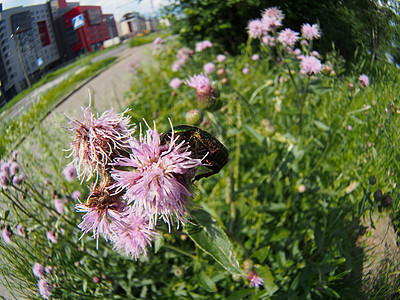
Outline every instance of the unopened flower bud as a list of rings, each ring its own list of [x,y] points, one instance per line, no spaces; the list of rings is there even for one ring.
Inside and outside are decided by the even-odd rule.
[[[93,280],[94,283],[100,283],[101,282],[101,278],[97,276],[93,276],[92,280]]]
[[[181,277],[185,274],[184,273],[183,269],[179,267],[175,267],[173,270],[174,275],[177,277]]]
[[[241,276],[239,276],[235,274],[232,275],[232,280],[236,282],[238,282],[242,279]]]
[[[180,237],[181,240],[184,241],[187,239],[187,235],[185,234],[181,234]]]
[[[196,96],[197,94],[197,102],[200,109],[203,109],[211,111],[214,109],[216,101],[216,97],[214,95],[214,89],[211,89],[211,90],[207,92],[197,91]]]
[[[225,77],[221,79],[221,83],[224,85],[227,85],[229,81],[227,81],[229,80]]]
[[[324,72],[326,75],[330,75],[330,74],[333,70],[331,66],[329,65],[325,65],[324,68]]]
[[[381,203],[383,207],[387,207],[391,206],[393,201],[391,196],[389,195],[384,196],[381,200]]]
[[[304,184],[300,184],[297,189],[299,193],[304,193],[306,190],[306,186]]]
[[[354,91],[354,84],[353,83],[349,83],[348,85],[348,89],[352,91],[353,89]]]
[[[369,177],[369,184],[372,185],[376,184],[377,181],[375,175],[374,177],[373,175]]]
[[[222,78],[223,77],[227,74],[226,73],[224,69],[218,69],[217,71],[217,75]]]
[[[382,191],[380,190],[378,190],[374,192],[374,200],[377,201],[381,201],[381,200],[383,197]]]
[[[202,111],[197,109],[193,109],[193,110],[188,111],[185,116],[186,123],[190,124],[191,125],[196,125],[200,124],[201,121],[203,117],[203,113]]]
[[[243,265],[243,269],[246,274],[251,272],[253,268],[254,264],[252,260],[250,259],[246,259],[245,261],[244,259]]]

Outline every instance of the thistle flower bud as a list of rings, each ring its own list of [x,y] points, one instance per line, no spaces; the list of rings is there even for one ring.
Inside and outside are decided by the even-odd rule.
[[[374,177],[373,175],[369,177],[369,184],[372,185],[376,184],[377,181],[375,175]]]
[[[215,110],[215,106],[217,95],[217,91],[210,83],[210,81],[207,75],[202,74],[200,75],[194,75],[193,77],[189,76],[190,79],[185,81],[185,84],[196,89],[197,101],[199,108],[211,111]]]
[[[354,91],[354,84],[353,83],[349,83],[348,85],[348,89],[352,91],[353,89]]]
[[[93,276],[92,281],[93,279],[93,282],[97,284],[101,282],[101,278],[97,276]]]
[[[201,121],[203,117],[203,113],[202,111],[197,109],[193,109],[193,110],[188,111],[185,116],[185,119],[188,124],[192,125],[196,125],[200,124]]]
[[[254,262],[250,259],[246,259],[245,261],[244,259],[243,265],[243,269],[246,274],[251,272],[253,268],[254,264]]]
[[[391,196],[389,195],[387,195],[382,198],[381,199],[381,205],[384,207],[388,207],[392,205],[393,201]]]
[[[222,78],[221,82],[223,85],[227,85],[229,82],[227,78],[225,77],[226,78]]]
[[[179,267],[175,267],[173,270],[174,275],[177,277],[181,277],[185,274],[184,273],[183,269]]]
[[[382,191],[381,190],[377,190],[376,192],[375,190],[373,197],[374,195],[374,200],[377,201],[381,201],[381,200],[383,197]]]
[[[226,73],[224,69],[222,68],[217,70],[217,75],[222,78],[226,75]]]

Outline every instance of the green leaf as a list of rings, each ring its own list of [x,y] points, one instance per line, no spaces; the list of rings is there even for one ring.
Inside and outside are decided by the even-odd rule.
[[[314,121],[314,125],[315,123],[316,127],[324,131],[329,131],[330,129],[330,127],[323,123],[319,121],[315,120]]]
[[[251,257],[257,258],[259,263],[263,263],[267,256],[269,252],[271,247],[269,245],[258,250],[251,255]]]
[[[229,300],[239,300],[243,299],[248,296],[254,293],[254,289],[247,288],[249,289],[245,289],[237,291],[229,295],[230,296],[226,299]]]
[[[244,275],[244,274],[239,265],[239,263],[234,253],[232,245],[225,233],[218,224],[212,217],[210,214],[202,209],[200,209],[193,212],[192,216],[197,224],[193,225],[191,224],[186,226],[186,229],[190,238],[194,241],[197,246],[205,252],[210,255],[225,269],[232,274],[239,275]]]
[[[207,290],[207,291],[214,292],[216,291],[216,287],[214,283],[208,275],[203,271],[201,271],[197,276],[198,279],[200,284],[204,287],[203,288]]]
[[[255,139],[256,142],[261,145],[263,142],[265,138],[264,136],[259,133],[252,127],[246,124],[243,124],[243,128],[251,137]]]
[[[261,278],[262,276],[263,280],[264,280],[263,285],[266,291],[268,292],[269,296],[271,296],[279,289],[277,285],[274,282],[275,278],[270,270],[270,268],[266,265],[262,266],[256,266],[256,271]]]

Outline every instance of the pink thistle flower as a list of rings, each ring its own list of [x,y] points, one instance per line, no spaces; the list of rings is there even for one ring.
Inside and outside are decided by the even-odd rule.
[[[274,37],[267,34],[262,37],[262,42],[267,46],[273,47],[277,44],[275,44],[275,39]]]
[[[199,75],[189,76],[189,80],[184,81],[184,83],[190,87],[195,88],[196,90],[197,102],[200,108],[205,109],[212,109],[215,105],[215,96],[214,91],[215,91],[214,87],[211,86],[208,75],[201,74]]]
[[[226,56],[222,54],[218,55],[217,56],[217,60],[218,62],[222,62],[226,60]]]
[[[81,238],[88,232],[92,230],[93,236],[96,240],[98,247],[98,240],[101,233],[106,241],[112,236],[111,221],[121,227],[125,225],[121,220],[125,215],[129,213],[126,203],[120,196],[114,193],[114,189],[112,191],[108,182],[102,181],[98,187],[93,186],[85,204],[81,202],[75,205],[77,212],[83,212],[86,214],[82,217],[83,221],[77,226],[83,231]]]
[[[55,199],[54,200],[54,205],[56,210],[59,214],[63,214],[64,212],[64,211],[65,206],[63,205],[67,203],[66,199],[62,200],[57,198]]]
[[[253,62],[254,61],[258,61],[260,58],[258,54],[254,54],[252,57]]]
[[[207,93],[207,94],[211,92],[213,89],[210,83],[209,78],[207,75],[201,74],[199,75],[189,76],[189,80],[184,81],[184,83],[190,87],[195,88],[196,90],[196,92]]]
[[[195,51],[198,52],[204,51],[205,49],[210,48],[211,48],[213,44],[209,41],[207,40],[206,40],[196,43],[195,47]]]
[[[206,63],[203,68],[204,68],[204,71],[208,74],[209,74],[215,71],[215,65],[211,62],[207,63]]]
[[[130,117],[124,117],[123,114],[117,114],[111,109],[104,112],[101,116],[92,114],[91,103],[87,108],[83,109],[84,121],[82,122],[70,118],[70,125],[68,129],[75,134],[70,149],[73,156],[79,178],[87,176],[87,181],[95,174],[97,175],[107,169],[110,162],[117,156],[126,154],[128,144],[127,142],[131,135],[135,131],[135,127],[131,128],[130,121]]]
[[[46,274],[50,274],[53,270],[54,269],[50,266],[46,266],[44,269],[46,273]]]
[[[369,85],[369,77],[367,75],[363,74],[358,77],[358,78],[362,86],[365,87]]]
[[[278,39],[283,45],[293,47],[295,44],[299,39],[299,33],[288,28],[286,29],[285,29],[280,32],[279,33]]]
[[[301,55],[301,50],[298,48],[296,48],[293,52],[293,54],[297,56]]]
[[[177,78],[173,78],[170,82],[169,85],[171,88],[176,90],[177,89],[180,87],[182,82],[181,79]]]
[[[21,173],[19,176],[15,175],[12,179],[12,182],[14,186],[18,186],[19,185],[23,182],[24,178],[24,177]]]
[[[160,37],[158,37],[152,42],[155,44],[159,45],[164,44],[164,40]]]
[[[253,287],[257,288],[261,286],[264,282],[262,278],[258,276],[258,275],[255,271],[251,271],[250,275],[247,276],[247,278],[250,282],[250,287],[255,288]]]
[[[154,236],[158,233],[149,226],[149,222],[148,218],[144,215],[139,215],[133,212],[122,221],[127,225],[121,227],[114,224],[111,225],[114,233],[112,240],[114,244],[114,249],[119,250],[123,250],[127,256],[129,254],[136,260],[142,255],[146,256],[147,254],[146,247],[147,245],[151,246],[151,242]]]
[[[262,21],[264,28],[264,30],[268,31],[272,31],[282,25],[282,20],[284,19],[284,15],[281,10],[275,7],[265,9],[263,13],[262,14]]]
[[[79,200],[81,198],[81,194],[80,192],[76,190],[76,191],[73,192],[71,196],[71,198],[75,200]]]
[[[264,26],[260,19],[257,19],[249,21],[247,28],[248,32],[250,38],[256,39],[261,37],[263,35],[264,31]]]
[[[319,28],[317,24],[309,25],[311,24],[305,23],[307,24],[303,24],[301,28],[301,32],[303,37],[308,40],[317,39],[320,37],[320,32]]]
[[[317,74],[321,72],[323,68],[321,63],[320,60],[313,56],[305,56],[301,61],[301,69],[300,73],[305,74],[309,74],[309,75],[313,74]]]
[[[201,159],[197,159],[191,158],[191,153],[188,147],[183,140],[180,144],[177,144],[179,136],[172,135],[169,145],[160,145],[160,135],[157,130],[149,127],[146,136],[140,135],[139,140],[133,138],[129,141],[133,152],[130,158],[116,158],[114,166],[131,167],[136,168],[132,171],[128,171],[112,170],[112,176],[116,181],[117,192],[126,189],[125,196],[129,204],[133,202],[132,210],[140,214],[145,214],[151,223],[155,224],[159,214],[170,227],[173,215],[177,217],[178,224],[187,222],[186,216],[188,212],[187,206],[192,205],[188,198],[193,195],[190,191],[192,186],[191,180],[195,175],[197,166],[202,166]]]
[[[9,177],[5,172],[1,171],[0,172],[0,187],[6,189],[10,183]]]
[[[9,165],[9,168],[10,176],[14,176],[17,172],[18,174],[19,169],[18,164],[16,162],[12,161],[11,161]]]
[[[13,243],[11,239],[12,235],[12,232],[6,227],[5,226],[2,230],[2,237],[4,241],[8,244],[12,245]]]
[[[352,129],[352,126],[350,125],[349,125],[345,128],[349,131],[353,130]]]
[[[57,238],[54,232],[55,231],[48,231],[47,233],[46,231],[46,236],[49,241],[55,244],[57,243]]]
[[[17,231],[16,234],[19,236],[24,237],[24,228],[22,224],[18,224],[16,227]]]
[[[174,72],[176,72],[180,70],[185,63],[186,62],[182,59],[179,59],[175,61],[172,65],[171,70]]]
[[[45,273],[44,267],[40,264],[38,262],[34,262],[36,263],[34,264],[32,269],[34,276],[40,278],[44,277]]]
[[[247,74],[249,73],[249,69],[250,68],[246,67],[242,69],[242,73],[246,75]]]
[[[276,7],[270,7],[272,8],[265,9],[263,13],[262,11],[262,15],[263,19],[264,17],[271,18],[281,21],[283,20],[285,16],[281,10]]]
[[[316,57],[320,57],[319,52],[314,50],[314,51],[311,52],[311,56],[312,55]]]
[[[16,161],[16,160],[18,156],[18,151],[16,150],[14,150],[11,155],[13,160]]]
[[[10,176],[10,164],[11,163],[7,162],[2,161],[0,164],[0,172],[4,173],[7,177]]]
[[[193,53],[193,50],[188,49],[190,48],[184,47],[180,49],[179,49],[176,55],[177,58],[182,60],[186,62]]]
[[[63,173],[67,181],[72,182],[77,176],[77,174],[76,169],[74,165],[69,165],[64,168]]]
[[[301,39],[300,44],[304,46],[308,46],[309,44],[307,40],[302,40]]]
[[[40,279],[38,283],[38,287],[40,295],[44,298],[47,299],[49,299],[51,296],[53,288],[52,287],[47,280],[43,279]]]

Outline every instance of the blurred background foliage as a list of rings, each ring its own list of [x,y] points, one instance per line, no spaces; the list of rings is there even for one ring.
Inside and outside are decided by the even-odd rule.
[[[221,49],[233,54],[239,54],[240,45],[247,41],[246,27],[249,20],[259,18],[260,11],[268,7],[276,6],[283,10],[285,14],[283,25],[298,32],[303,23],[318,23],[323,32],[322,39],[315,44],[315,49],[322,54],[332,51],[332,43],[346,60],[353,60],[355,49],[362,50],[371,54],[373,58],[385,59],[388,54],[395,63],[400,63],[398,47],[400,43],[399,15],[400,7],[398,1],[354,0],[333,1],[303,0],[280,1],[276,0],[231,0],[225,1],[203,0],[176,0],[165,9],[174,27],[174,31],[178,33],[182,42],[193,48],[195,41],[208,39],[220,45]]]

